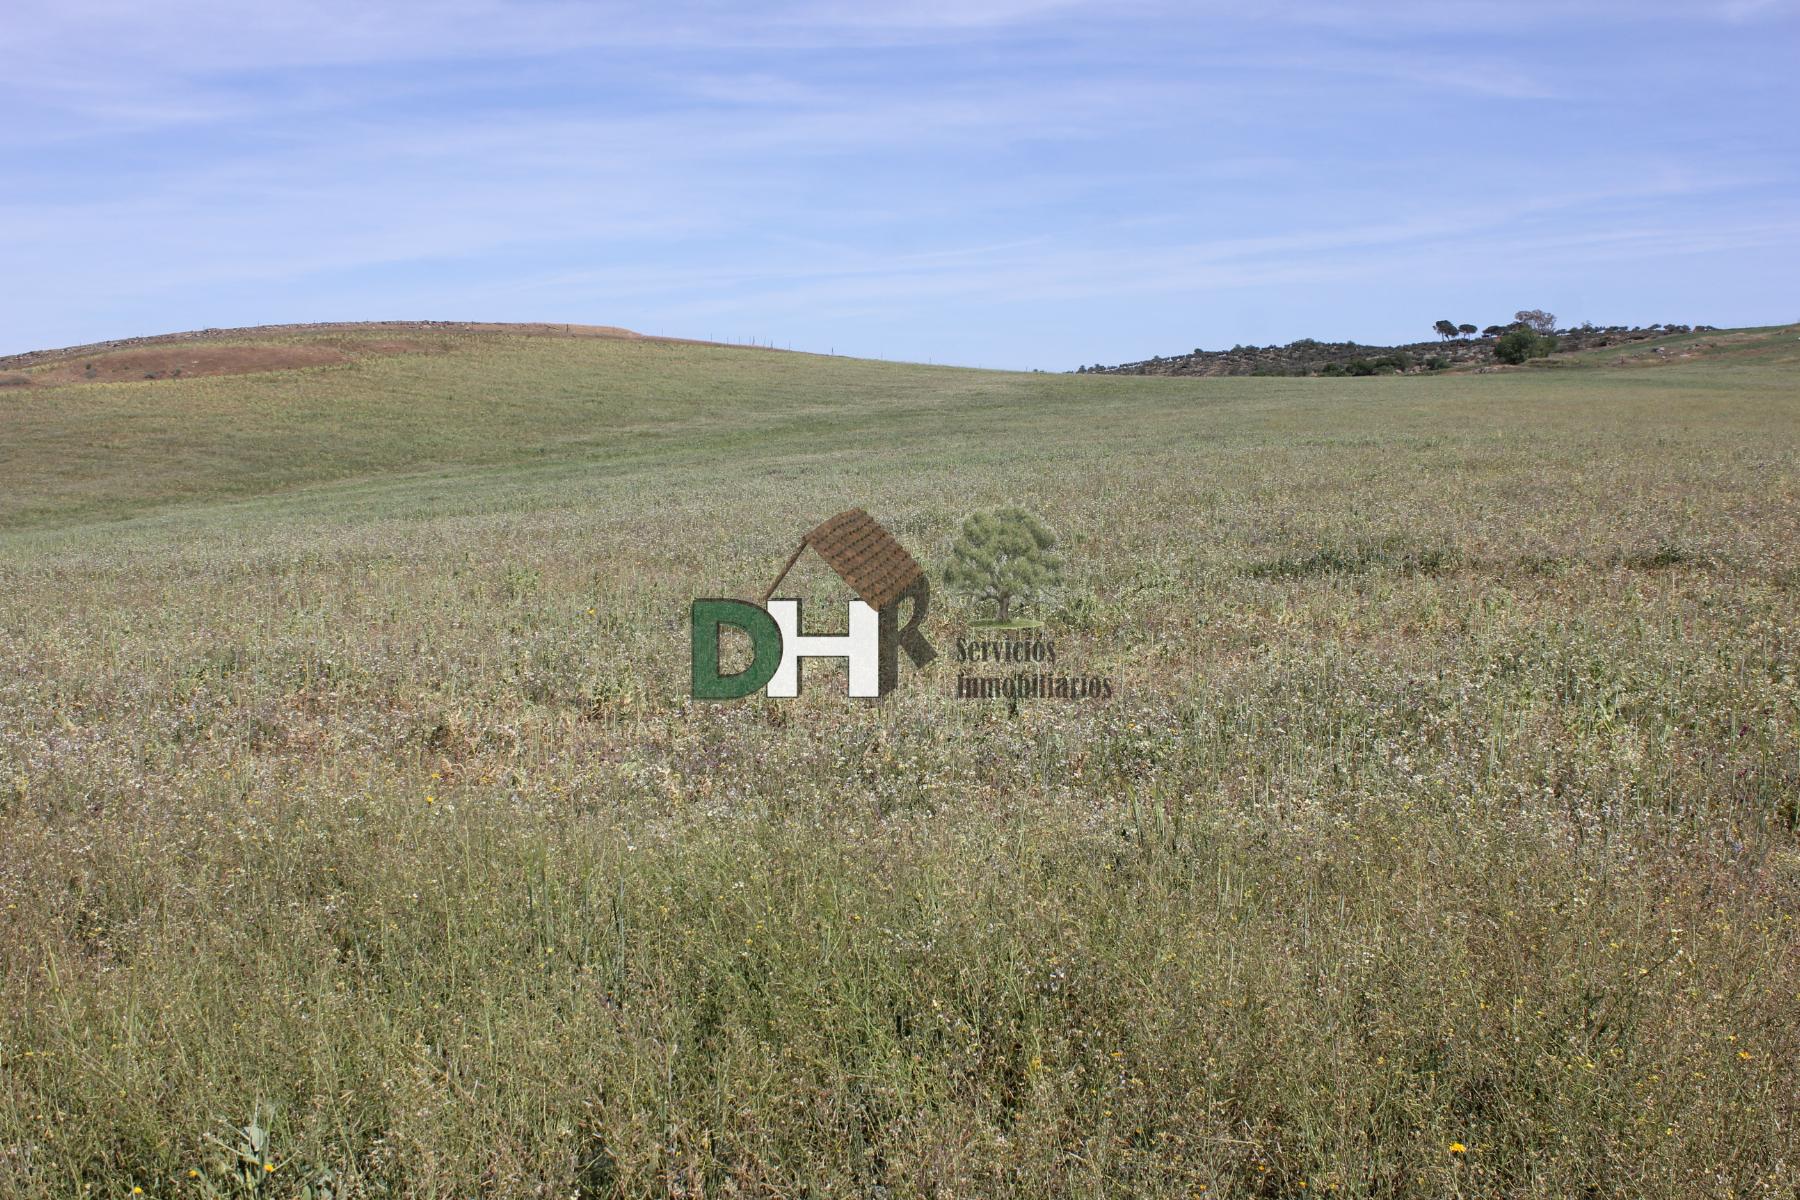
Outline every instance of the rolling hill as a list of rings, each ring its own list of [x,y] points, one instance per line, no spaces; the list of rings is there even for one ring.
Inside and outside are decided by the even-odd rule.
[[[0,556],[0,1193],[10,1196],[869,1195],[1750,1195],[1793,1190],[1800,1026],[1800,328],[1726,332],[1504,373],[1338,379],[1016,375],[640,338],[616,330],[420,324],[218,331],[24,356],[1,366]],[[1114,683],[1104,702],[957,700],[958,646],[981,607],[940,585],[925,629],[940,655],[881,704],[852,702],[822,666],[797,700],[699,704],[689,694],[688,610],[696,596],[758,596],[804,531],[848,507],[865,506],[935,575],[970,512],[1022,503],[1058,533],[1066,585],[1034,606],[1059,664]],[[795,571],[814,620],[831,622],[830,577]]]

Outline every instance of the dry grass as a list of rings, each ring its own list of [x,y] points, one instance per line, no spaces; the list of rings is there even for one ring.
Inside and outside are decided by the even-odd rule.
[[[1792,350],[1618,372],[1584,368],[1445,379],[1187,381],[997,375],[648,343],[482,337],[411,355],[281,375],[0,392],[0,907],[0,1192],[10,1196],[977,1196],[1792,1196],[1800,1182],[1800,839],[1800,387]],[[800,701],[697,707],[686,699],[686,605],[697,594],[758,594],[801,530],[862,503],[931,568],[971,507],[1021,501],[1063,534],[1072,585],[1046,615],[1062,660],[1113,675],[1120,695],[1108,705],[957,703],[945,660],[878,707],[846,701],[821,671]],[[931,634],[944,650],[975,614],[941,596]]]

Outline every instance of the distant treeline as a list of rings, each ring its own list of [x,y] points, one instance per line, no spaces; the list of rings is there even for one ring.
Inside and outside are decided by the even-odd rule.
[[[1191,353],[1118,364],[1082,366],[1075,373],[1159,375],[1357,376],[1425,372],[1499,363],[1519,363],[1558,351],[1589,350],[1683,334],[1714,331],[1715,326],[1666,323],[1645,326],[1599,325],[1589,322],[1558,329],[1553,313],[1522,309],[1512,322],[1482,327],[1443,319],[1433,324],[1439,340],[1388,346],[1300,339],[1285,345],[1235,345],[1228,350],[1210,351],[1197,347]]]

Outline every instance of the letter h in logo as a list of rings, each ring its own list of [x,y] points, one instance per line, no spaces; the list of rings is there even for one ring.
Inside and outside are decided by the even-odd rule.
[[[801,601],[793,599],[770,600],[767,609],[781,635],[782,649],[778,665],[767,686],[767,695],[778,698],[792,698],[800,695],[801,659],[839,657],[848,661],[848,694],[852,697],[872,698],[880,696],[880,614],[863,600],[851,600],[848,606],[848,632],[840,637],[801,634]]]

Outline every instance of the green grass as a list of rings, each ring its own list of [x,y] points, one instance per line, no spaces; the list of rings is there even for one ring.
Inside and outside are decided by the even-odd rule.
[[[1800,1162],[1800,330],[1783,328],[1666,366],[1346,380],[1011,375],[661,343],[441,334],[430,352],[280,374],[0,391],[0,1194],[11,1196],[984,1196],[1793,1196]],[[1060,534],[1069,585],[1042,613],[1061,668],[1111,676],[1109,703],[955,701],[953,643],[986,614],[940,592],[928,631],[943,657],[879,706],[846,700],[832,671],[814,670],[801,700],[700,706],[687,699],[686,607],[696,595],[759,595],[804,529],[862,504],[932,568],[971,509],[1020,502]],[[822,604],[839,592],[810,558],[789,579]]]

